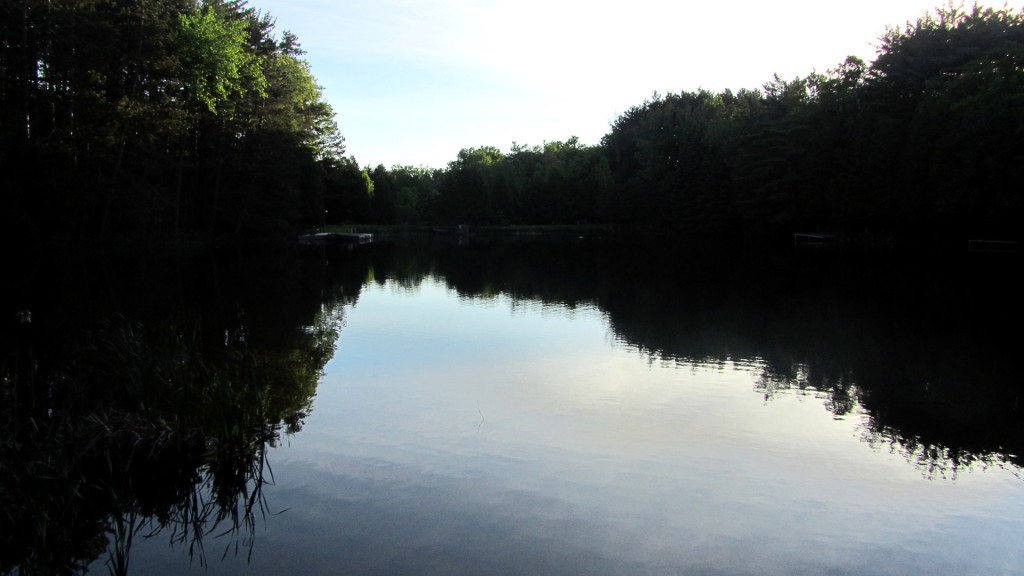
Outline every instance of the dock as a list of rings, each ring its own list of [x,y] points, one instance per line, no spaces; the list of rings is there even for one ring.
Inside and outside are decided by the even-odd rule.
[[[344,233],[323,232],[319,233],[307,234],[298,236],[298,241],[300,244],[321,245],[358,245],[371,243],[373,240],[373,235],[369,233]]]
[[[819,247],[832,246],[837,244],[837,238],[834,234],[817,233],[803,232],[794,234],[794,246],[801,247]]]

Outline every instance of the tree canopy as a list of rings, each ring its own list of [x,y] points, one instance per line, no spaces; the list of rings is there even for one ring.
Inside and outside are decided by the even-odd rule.
[[[325,199],[325,172],[338,165],[346,150],[331,108],[324,100],[294,33],[274,34],[274,19],[240,0],[17,0],[0,6],[0,160],[6,168],[2,176],[9,233],[21,237],[76,238],[125,233],[187,231],[233,234],[279,233],[323,222]]]
[[[825,230],[877,240],[904,237],[1014,236],[1021,209],[1021,170],[1024,160],[1024,29],[1020,12],[977,7],[940,9],[900,28],[889,28],[881,38],[877,57],[871,64],[850,56],[830,71],[790,79],[776,76],[758,89],[656,94],[620,115],[598,146],[582,146],[575,138],[531,147],[516,144],[505,154],[492,147],[466,148],[441,172],[430,177],[439,184],[430,202],[421,203],[423,220],[476,223],[526,223],[607,222],[669,231],[757,234],[799,230]]]
[[[1024,145],[1024,29],[1020,12],[1009,9],[947,7],[883,34],[874,62],[849,57],[829,71],[795,78],[775,77],[756,89],[655,94],[618,116],[598,145],[583,144],[575,137],[528,146],[514,142],[507,153],[492,146],[466,147],[443,169],[402,166],[362,168],[346,151],[332,108],[323,98],[297,37],[288,31],[275,35],[273,18],[237,0],[18,0],[0,6],[0,161],[9,168],[1,176],[8,216],[5,229],[16,236],[77,238],[124,232],[195,231],[213,234],[280,235],[306,227],[345,222],[392,224],[553,224],[599,222],[671,231],[756,234],[817,228],[873,237],[951,235],[1013,236],[1019,218]]]

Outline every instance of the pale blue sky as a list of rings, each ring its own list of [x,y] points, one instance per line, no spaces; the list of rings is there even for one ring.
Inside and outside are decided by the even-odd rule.
[[[696,3],[641,0],[618,2],[551,0],[250,0],[249,5],[275,16],[278,34],[287,29],[297,35],[327,100],[333,106],[349,152],[363,166],[422,165],[442,168],[462,148],[489,145],[508,151],[513,141],[531,146],[576,135],[584,144],[597,144],[613,120],[655,92],[758,88],[778,73],[787,79],[833,68],[851,53],[872,61],[877,39],[888,25],[901,25],[932,10],[943,0],[864,0],[854,3],[825,0],[739,0]]]

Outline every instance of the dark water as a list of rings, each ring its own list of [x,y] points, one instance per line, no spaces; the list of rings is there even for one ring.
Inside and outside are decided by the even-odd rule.
[[[203,252],[47,257],[15,285],[12,308],[32,311],[32,322],[8,329],[4,400],[3,569],[49,571],[66,565],[135,573],[565,574],[1014,574],[1023,571],[1024,497],[1019,340],[1021,285],[1002,256],[857,254],[695,244],[682,245],[575,237],[385,241],[353,250],[243,247]]]

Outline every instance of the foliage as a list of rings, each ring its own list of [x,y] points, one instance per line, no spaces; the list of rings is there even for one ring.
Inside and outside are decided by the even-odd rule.
[[[260,96],[266,97],[267,82],[263,73],[260,58],[247,50],[248,30],[245,22],[238,20],[229,20],[219,17],[210,3],[179,16],[179,52],[186,75],[183,79],[185,87],[191,98],[203,105],[212,113],[217,114],[217,106],[230,102],[233,95],[243,96],[250,90]]]
[[[830,71],[796,78],[775,77],[758,89],[657,94],[621,114],[598,145],[583,145],[576,137],[529,146],[513,142],[509,152],[490,146],[465,148],[442,170],[402,166],[365,168],[345,154],[344,139],[293,33],[274,34],[274,20],[237,0],[20,0],[0,6],[0,162],[15,168],[2,175],[6,210],[3,229],[12,236],[43,240],[59,234],[67,239],[117,233],[199,231],[214,235],[288,235],[301,228],[351,222],[410,225],[610,223],[665,231],[753,235],[819,230],[860,238],[913,238],[1014,237],[1020,215],[1024,122],[1024,21],[1017,10],[947,7],[883,34],[873,63],[849,57]]]
[[[344,140],[292,33],[274,36],[274,20],[237,0],[54,0],[5,2],[0,9],[0,160],[4,165],[5,230],[13,236],[34,237],[40,241],[124,234],[201,231],[216,235],[284,233],[322,221],[324,176],[344,153]]]
[[[776,77],[759,91],[680,93],[654,97],[620,116],[602,143],[615,177],[615,203],[625,221],[656,223],[673,230],[743,230],[747,232],[823,228],[850,234],[886,230],[885,235],[926,231],[948,235],[1010,235],[1020,210],[1019,169],[1024,151],[1018,143],[1024,127],[1021,117],[1021,50],[1024,34],[1020,13],[975,7],[970,10],[941,9],[902,30],[890,29],[883,38],[877,60],[869,65],[851,56],[829,73],[788,80]]]
[[[599,146],[582,146],[576,138],[529,147],[514,143],[507,154],[491,146],[464,149],[442,172],[421,177],[400,202],[394,179],[406,170],[377,168],[371,175],[378,188],[371,217],[382,223],[468,223],[491,224],[607,222],[674,232],[697,232],[748,236],[808,230],[828,231],[866,242],[891,242],[894,238],[913,239],[1015,236],[1014,221],[1019,220],[1024,98],[1024,27],[1019,12],[975,8],[944,8],[900,29],[889,29],[882,38],[877,59],[869,64],[850,56],[829,72],[788,79],[777,76],[757,90],[657,94],[619,116]],[[410,197],[422,198],[430,183],[438,185],[429,202],[409,202]]]

